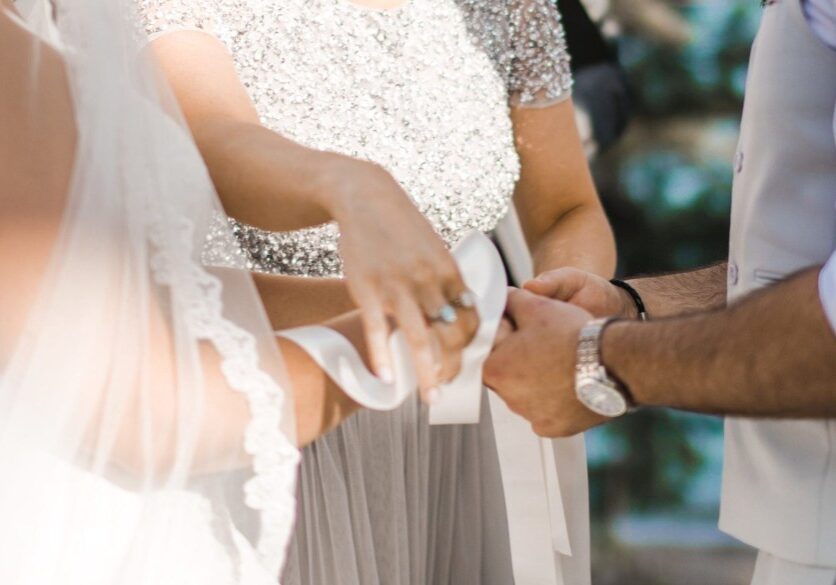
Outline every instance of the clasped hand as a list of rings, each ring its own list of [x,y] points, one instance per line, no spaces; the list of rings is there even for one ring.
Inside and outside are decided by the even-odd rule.
[[[594,317],[611,315],[628,316],[630,309],[620,290],[601,277],[572,268],[563,268],[547,272],[524,284],[522,289],[510,288],[505,315],[491,354],[485,365],[483,382],[504,400],[510,409],[528,420],[537,434],[546,437],[567,437],[609,420],[587,409],[575,396],[575,370],[577,343],[581,328]]]

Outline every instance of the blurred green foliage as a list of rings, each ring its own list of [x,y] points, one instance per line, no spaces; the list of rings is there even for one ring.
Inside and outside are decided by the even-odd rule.
[[[624,36],[619,43],[621,61],[628,70],[637,90],[638,112],[655,117],[662,117],[688,111],[715,112],[719,110],[738,112],[742,98],[750,46],[758,25],[761,9],[758,0],[706,0],[687,3],[679,9],[692,30],[692,41],[680,49],[656,45],[638,36]]]

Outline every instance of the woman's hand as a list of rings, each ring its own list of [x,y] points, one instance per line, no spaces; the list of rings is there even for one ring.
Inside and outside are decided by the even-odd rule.
[[[465,287],[452,258],[441,240],[393,177],[378,165],[337,154],[308,148],[262,126],[256,110],[238,76],[231,55],[219,40],[197,31],[180,31],[158,37],[151,46],[174,90],[228,214],[245,223],[270,231],[290,231],[336,219],[342,232],[340,250],[343,257],[348,289],[354,303],[361,309],[374,369],[382,379],[391,378],[393,372],[388,353],[389,317],[402,330],[411,346],[424,398],[439,383],[452,377],[458,370],[461,350],[472,338],[479,322],[474,310],[459,307],[455,324],[429,323],[427,318],[438,315],[440,310],[463,294]]]
[[[432,401],[438,384],[450,379],[458,372],[462,350],[474,336],[479,322],[472,301],[454,260],[443,242],[397,182],[386,170],[375,164],[334,154],[317,190],[321,195],[321,203],[338,223],[341,231],[340,247],[349,294],[360,309],[374,369],[383,380],[392,380],[392,366],[388,350],[390,319],[404,334],[412,352],[422,394],[425,400]],[[444,322],[445,306],[451,318]]]

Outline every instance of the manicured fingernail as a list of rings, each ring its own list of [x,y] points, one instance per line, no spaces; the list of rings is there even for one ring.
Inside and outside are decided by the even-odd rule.
[[[394,377],[392,371],[389,367],[383,367],[379,368],[378,374],[382,381],[387,384],[390,384],[394,382]]]
[[[427,401],[429,404],[433,404],[437,402],[440,397],[440,393],[438,389],[432,387],[427,393]]]

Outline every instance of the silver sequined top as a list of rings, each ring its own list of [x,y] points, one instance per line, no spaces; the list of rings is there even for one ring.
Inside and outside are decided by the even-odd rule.
[[[561,21],[552,0],[406,0],[398,8],[379,10],[363,7],[346,0],[138,0],[149,34],[198,28],[215,35],[229,47],[241,79],[253,101],[264,125],[309,147],[341,153],[381,164],[393,175],[450,246],[472,229],[490,231],[507,211],[520,170],[510,118],[510,106],[545,106],[569,96],[572,80]],[[233,231],[242,243],[250,269],[291,275],[340,276],[341,264],[337,247],[339,232],[334,224],[293,232],[269,233],[233,221]],[[210,254],[213,262],[230,262],[235,259],[222,257],[223,245]]]

